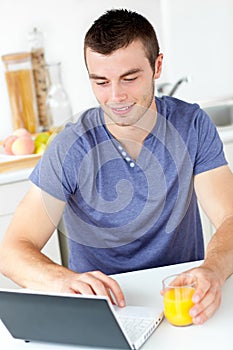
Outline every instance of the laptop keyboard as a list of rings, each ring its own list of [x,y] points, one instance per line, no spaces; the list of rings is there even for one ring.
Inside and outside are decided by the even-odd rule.
[[[136,341],[140,337],[146,332],[145,337],[149,336],[153,331],[155,328],[155,323],[153,319],[134,318],[132,317],[121,317],[123,316],[119,317],[119,318],[123,328],[132,342]]]

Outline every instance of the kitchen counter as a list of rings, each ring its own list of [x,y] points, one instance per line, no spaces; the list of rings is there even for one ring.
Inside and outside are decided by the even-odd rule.
[[[0,185],[8,184],[27,180],[33,169],[34,168],[25,168],[27,169],[23,169],[14,171],[10,171],[0,174]]]
[[[217,350],[221,349],[228,350],[232,349],[233,339],[232,327],[233,315],[232,292],[233,294],[233,275],[226,282],[223,287],[222,294],[222,304],[212,318],[202,325],[194,325],[187,327],[176,327],[171,325],[164,319],[162,323],[144,345],[141,350],[166,350],[170,349],[175,350],[187,350],[208,349]],[[126,297],[126,301],[128,305],[139,305],[153,307],[160,307],[162,311],[162,298],[160,294],[161,282],[165,276],[183,271],[196,266],[200,265],[200,262],[193,262],[146,270],[132,272],[112,276],[118,281],[122,288]],[[34,342],[26,343],[22,340],[18,340],[13,338],[0,321],[0,329],[1,345],[4,350],[59,350],[83,349],[92,350],[95,348],[70,346],[66,345],[43,343]]]
[[[9,176],[11,176],[10,173],[34,168],[41,157],[41,154],[34,154],[17,156],[9,155],[5,154],[0,145],[0,175],[7,173],[9,173]]]

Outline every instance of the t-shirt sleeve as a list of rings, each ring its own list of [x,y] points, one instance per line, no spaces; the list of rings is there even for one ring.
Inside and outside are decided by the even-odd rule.
[[[209,117],[203,110],[199,109],[198,113],[198,117],[196,120],[196,126],[198,138],[197,151],[196,157],[194,165],[194,175],[222,166],[227,164],[223,149],[223,144],[221,140],[217,130],[214,124]]]
[[[48,193],[58,199],[67,202],[69,198],[72,194],[74,190],[75,178],[71,182],[68,174],[70,169],[67,167],[67,163],[66,159],[67,155],[72,147],[74,141],[68,127],[68,129],[63,130],[60,134],[59,133],[51,143],[46,151],[31,174],[29,178],[31,181],[33,183],[44,191]]]

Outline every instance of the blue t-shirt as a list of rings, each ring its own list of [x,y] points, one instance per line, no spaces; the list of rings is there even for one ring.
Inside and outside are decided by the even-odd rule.
[[[69,266],[72,270],[80,272],[95,270],[100,270],[107,274],[112,274],[202,259],[204,255],[203,235],[196,197],[193,186],[194,175],[226,164],[222,144],[215,127],[207,115],[195,104],[190,104],[171,97],[155,98],[158,112],[156,124],[145,140],[137,160],[132,159],[122,145],[110,133],[105,125],[103,111],[100,107],[84,111],[76,123],[70,123],[52,142],[30,177],[31,181],[44,191],[66,203],[63,217],[69,240]]]

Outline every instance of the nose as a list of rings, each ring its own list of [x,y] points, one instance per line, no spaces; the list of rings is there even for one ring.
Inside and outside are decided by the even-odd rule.
[[[125,90],[119,82],[116,82],[111,84],[111,100],[114,102],[119,102],[123,101],[127,98],[127,94]]]

